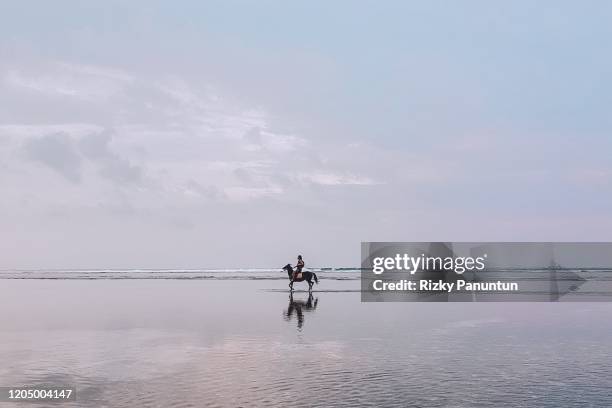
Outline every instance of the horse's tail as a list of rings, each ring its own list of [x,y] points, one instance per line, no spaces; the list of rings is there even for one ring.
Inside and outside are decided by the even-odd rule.
[[[313,272],[313,276],[316,284],[317,283],[318,285],[318,279],[316,273]]]

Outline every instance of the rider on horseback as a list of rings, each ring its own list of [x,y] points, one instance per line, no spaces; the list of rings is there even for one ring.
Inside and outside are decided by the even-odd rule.
[[[297,260],[296,269],[294,270],[293,277],[292,279],[295,280],[298,278],[298,274],[301,274],[303,267],[304,269],[305,264],[303,260],[301,255],[298,255]]]

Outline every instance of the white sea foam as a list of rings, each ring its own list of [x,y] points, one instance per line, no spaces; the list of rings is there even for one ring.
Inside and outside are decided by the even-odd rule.
[[[208,279],[215,280],[287,280],[287,273],[280,268],[242,268],[240,269],[64,269],[10,270],[0,270],[0,279],[106,279],[195,279],[204,280]],[[339,270],[332,268],[312,268],[305,270],[315,272],[319,279],[350,280],[356,280],[360,278],[360,269],[343,268]]]

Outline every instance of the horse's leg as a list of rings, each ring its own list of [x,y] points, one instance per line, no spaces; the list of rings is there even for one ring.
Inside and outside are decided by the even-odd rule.
[[[290,289],[290,291],[293,291],[293,281],[290,281],[289,285]]]
[[[313,291],[312,290],[313,282],[310,280],[308,280],[309,288],[309,293]]]

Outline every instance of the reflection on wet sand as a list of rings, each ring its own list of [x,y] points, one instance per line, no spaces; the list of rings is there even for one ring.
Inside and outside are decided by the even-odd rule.
[[[360,280],[324,280],[313,296],[325,298],[323,312],[311,313],[320,303],[306,292],[296,291],[289,299],[285,281],[245,280],[37,280],[0,280],[0,354],[0,383],[7,385],[75,385],[77,401],[62,403],[60,408],[137,407],[296,407],[450,407],[462,408],[481,407],[612,407],[610,394],[612,326],[610,322],[612,303],[566,304],[463,303],[447,304],[417,303],[360,303]],[[34,406],[57,406],[49,403]]]
[[[304,312],[313,312],[317,308],[318,302],[318,297],[314,299],[312,293],[309,293],[307,300],[298,299],[294,299],[293,294],[294,293],[290,293],[289,298],[289,304],[287,309],[284,314],[285,321],[289,321],[292,319],[294,312],[297,317],[297,326],[298,330],[302,329],[304,322]]]

